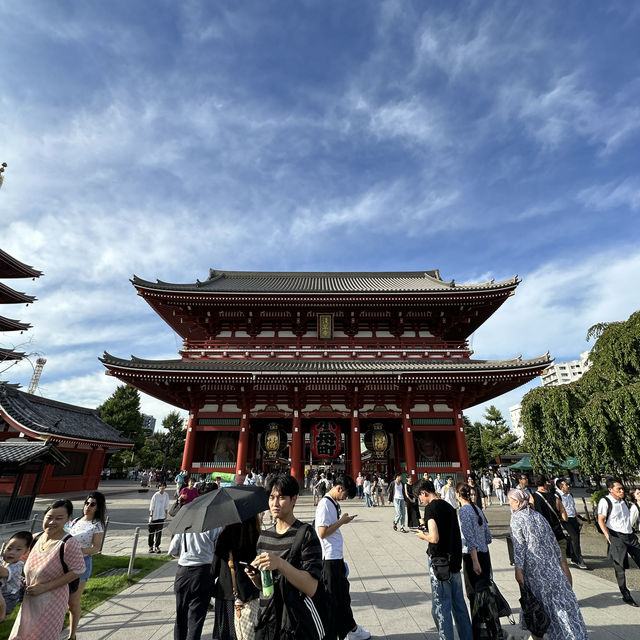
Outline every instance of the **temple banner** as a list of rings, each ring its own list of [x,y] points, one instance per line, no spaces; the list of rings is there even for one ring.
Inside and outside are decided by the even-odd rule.
[[[327,420],[323,420],[313,424],[310,431],[312,455],[317,458],[324,458],[333,459],[337,457],[340,452],[340,427],[337,423]]]

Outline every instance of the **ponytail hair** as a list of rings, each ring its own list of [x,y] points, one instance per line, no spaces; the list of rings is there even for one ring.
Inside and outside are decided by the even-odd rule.
[[[482,526],[484,522],[483,518],[477,507],[471,499],[471,487],[467,483],[463,482],[459,482],[456,486],[455,490],[463,499],[469,502],[478,518],[478,526]]]

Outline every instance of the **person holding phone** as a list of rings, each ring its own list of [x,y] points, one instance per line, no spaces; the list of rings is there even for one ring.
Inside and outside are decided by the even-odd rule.
[[[353,499],[356,495],[356,483],[348,474],[337,474],[333,486],[320,501],[316,509],[315,520],[315,527],[322,546],[323,565],[322,570],[322,578],[325,590],[330,600],[332,614],[329,622],[333,624],[326,635],[326,640],[342,639],[348,636],[349,640],[368,640],[372,635],[355,622],[351,607],[350,588],[343,553],[343,538],[339,528],[352,522],[356,516],[345,513],[341,515],[340,501],[347,498]]]

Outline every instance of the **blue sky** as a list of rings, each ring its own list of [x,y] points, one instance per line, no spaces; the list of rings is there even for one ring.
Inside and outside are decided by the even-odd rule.
[[[0,160],[9,163],[0,195],[0,247],[46,273],[40,280],[5,282],[38,297],[36,305],[4,308],[1,313],[35,325],[26,335],[0,334],[0,342],[48,358],[40,384],[43,395],[88,406],[100,404],[116,386],[96,359],[105,349],[118,356],[174,358],[181,342],[137,295],[128,280],[132,275],[182,283],[206,278],[209,268],[243,270],[440,270],[443,278],[472,283],[520,275],[523,281],[516,293],[472,338],[476,358],[534,357],[548,351],[558,360],[574,359],[588,347],[584,334],[594,322],[623,319],[637,309],[640,274],[640,158],[640,7],[626,2],[367,2],[363,1],[229,2],[84,2],[78,1],[1,3],[0,9]],[[25,361],[0,376],[28,386],[32,366]],[[171,408],[144,396],[143,409],[161,419]],[[506,414],[527,389],[523,388],[494,401]],[[468,412],[472,420],[482,415],[482,405]]]

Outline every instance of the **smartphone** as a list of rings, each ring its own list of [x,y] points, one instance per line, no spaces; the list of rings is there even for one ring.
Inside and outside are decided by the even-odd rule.
[[[241,565],[248,570],[251,575],[256,575],[260,572],[257,568],[250,564],[242,561],[238,561],[238,564]]]

